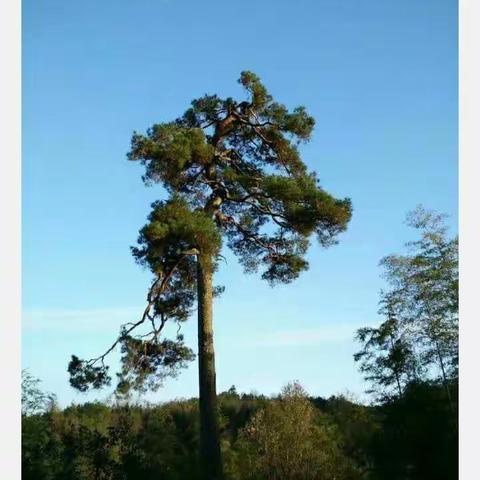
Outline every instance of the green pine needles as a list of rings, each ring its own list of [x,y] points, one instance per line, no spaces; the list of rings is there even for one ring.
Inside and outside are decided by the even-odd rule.
[[[183,364],[192,357],[192,351],[185,347],[180,334],[172,344],[162,345],[161,332],[168,319],[179,324],[188,318],[198,296],[198,258],[210,258],[213,272],[220,254],[223,240],[238,257],[246,272],[260,271],[263,278],[272,284],[291,282],[309,267],[305,256],[314,235],[324,248],[335,244],[339,233],[346,229],[351,217],[352,207],[349,199],[337,199],[321,187],[315,173],[309,172],[300,155],[299,145],[310,140],[315,121],[302,106],[289,111],[283,104],[275,102],[257,76],[251,72],[242,72],[239,81],[246,91],[248,97],[242,101],[210,95],[193,100],[189,109],[174,121],[154,125],[144,134],[134,133],[128,158],[145,166],[144,180],[146,184],[160,183],[169,193],[169,200],[154,202],[146,225],[141,229],[138,244],[131,250],[137,262],[152,270],[154,280],[148,294],[147,308],[139,321],[123,326],[119,337],[113,346],[122,345],[124,368],[118,379],[123,390],[127,384],[140,389],[164,378],[165,366],[171,374],[173,363]],[[72,384],[76,388],[98,387],[109,382],[103,355],[85,362],[74,357],[70,365]],[[134,338],[132,331],[149,325],[151,329]]]

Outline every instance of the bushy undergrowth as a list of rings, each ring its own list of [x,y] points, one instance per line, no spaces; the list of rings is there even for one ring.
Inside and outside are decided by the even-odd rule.
[[[237,394],[234,388],[219,395],[223,460],[227,480],[340,480],[457,479],[457,430],[442,387],[432,384],[411,385],[401,400],[378,406],[365,406],[341,396],[325,399],[308,397],[299,384],[294,383],[286,386],[279,396],[272,398],[251,394]],[[26,480],[159,480],[198,479],[198,403],[196,399],[174,401],[159,406],[88,404],[72,406],[62,410],[50,406],[48,412],[23,415],[22,452],[22,478]]]

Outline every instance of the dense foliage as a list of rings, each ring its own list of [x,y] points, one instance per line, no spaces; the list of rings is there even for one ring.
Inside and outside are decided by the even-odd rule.
[[[22,415],[30,415],[38,413],[50,408],[55,405],[56,397],[54,394],[44,392],[40,387],[41,381],[33,376],[27,369],[23,369],[21,375],[21,407]]]
[[[278,397],[272,398],[250,394],[237,394],[234,387],[219,395],[221,443],[227,480],[259,480],[263,479],[302,480],[313,479],[362,480],[451,480],[457,477],[457,436],[451,421],[444,389],[431,383],[419,383],[408,387],[403,398],[377,406],[366,406],[342,396],[328,398],[309,398],[297,383],[288,385]],[[23,416],[22,451],[23,480],[119,480],[154,479],[175,480],[200,479],[198,451],[199,420],[197,399],[175,401],[158,406],[87,404],[68,407],[62,411],[53,407],[43,412]]]

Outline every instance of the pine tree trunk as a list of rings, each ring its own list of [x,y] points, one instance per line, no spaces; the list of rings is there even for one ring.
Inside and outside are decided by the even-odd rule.
[[[200,457],[204,480],[220,480],[222,476],[222,468],[219,435],[217,405],[215,363],[213,337],[213,317],[212,313],[213,293],[212,276],[213,272],[211,256],[199,254],[197,264],[198,298],[198,346],[199,380],[200,430]]]

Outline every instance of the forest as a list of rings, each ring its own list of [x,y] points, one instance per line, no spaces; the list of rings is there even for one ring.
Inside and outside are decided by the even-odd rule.
[[[441,385],[429,382],[410,384],[401,398],[379,405],[366,406],[341,396],[327,398],[310,398],[297,383],[288,384],[277,398],[237,393],[234,387],[219,394],[221,444],[224,461],[225,479],[351,479],[388,480],[403,479],[457,479],[457,433],[444,390]],[[47,412],[23,416],[22,451],[22,478],[30,480],[159,479],[172,480],[201,478],[198,457],[199,420],[197,399],[173,401],[159,406],[88,404],[72,406],[60,411],[53,406]],[[457,394],[452,383],[452,395]]]
[[[236,255],[246,274],[261,273],[261,278],[273,286],[293,282],[310,266],[306,257],[314,237],[320,248],[333,248],[349,225],[354,210],[350,198],[336,198],[321,186],[317,173],[310,170],[301,157],[300,145],[309,141],[315,122],[302,105],[291,110],[275,101],[256,74],[243,70],[238,81],[247,96],[242,101],[210,95],[196,98],[182,115],[173,121],[153,125],[144,134],[133,132],[128,159],[144,167],[143,181],[149,186],[161,185],[164,199],[155,201],[131,251],[136,262],[153,274],[142,316],[122,326],[106,351],[91,359],[72,355],[67,367],[72,387],[81,392],[109,387],[116,376],[115,399],[110,403],[89,403],[59,408],[53,394],[41,390],[38,380],[25,370],[22,388],[22,473],[24,479],[49,480],[151,479],[256,480],[401,480],[454,479],[458,475],[458,238],[449,234],[444,215],[419,206],[407,214],[406,223],[415,233],[402,252],[385,256],[379,261],[386,287],[379,294],[379,319],[351,333],[359,348],[353,359],[368,385],[369,404],[345,396],[311,397],[297,381],[288,382],[277,396],[269,397],[230,389],[217,395],[213,327],[214,300],[224,289],[213,283],[224,244]],[[178,375],[197,356],[199,372],[199,397],[155,405],[130,402],[132,392],[156,391],[170,377]],[[198,350],[186,344],[179,328],[196,311],[198,323]],[[121,351],[121,369],[112,377],[108,357],[115,348]],[[165,324],[179,325],[176,338],[165,337]]]

